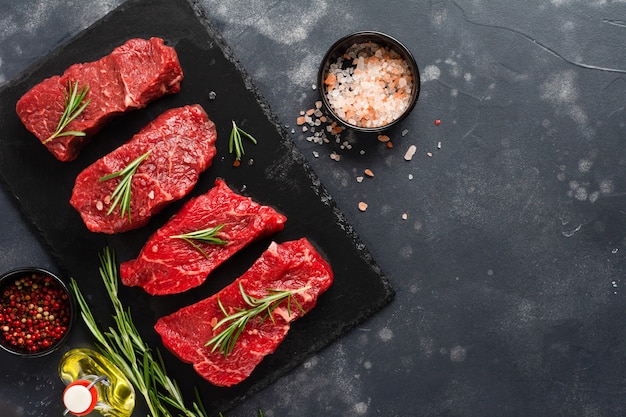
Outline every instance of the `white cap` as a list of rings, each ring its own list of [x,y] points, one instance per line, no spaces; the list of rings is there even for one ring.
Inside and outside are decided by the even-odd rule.
[[[67,411],[75,415],[84,415],[92,411],[95,406],[97,399],[97,390],[88,388],[86,385],[79,383],[74,383],[67,386],[63,394],[63,402],[67,409]]]

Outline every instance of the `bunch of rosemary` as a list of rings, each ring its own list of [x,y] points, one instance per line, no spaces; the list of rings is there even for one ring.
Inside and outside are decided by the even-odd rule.
[[[104,251],[100,256],[100,266],[99,271],[114,308],[114,315],[115,327],[109,327],[108,331],[100,330],[90,309],[75,280],[71,278],[70,287],[75,296],[81,311],[81,317],[96,340],[100,352],[123,372],[129,379],[137,391],[141,393],[146,402],[152,417],[173,417],[171,410],[178,410],[180,416],[193,417],[207,417],[207,413],[196,391],[197,401],[192,403],[189,409],[185,404],[183,397],[177,383],[168,376],[161,355],[157,350],[155,355],[148,345],[144,342],[134,324],[129,309],[125,311],[118,297],[118,274],[114,254],[106,247]]]

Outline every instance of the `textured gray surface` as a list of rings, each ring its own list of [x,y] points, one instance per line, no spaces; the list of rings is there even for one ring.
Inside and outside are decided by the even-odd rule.
[[[222,34],[282,122],[292,130],[295,141],[398,291],[394,302],[375,317],[227,415],[252,417],[260,407],[266,416],[509,416],[550,415],[613,416],[624,414],[623,396],[626,391],[623,306],[624,236],[625,160],[623,148],[626,77],[626,2],[558,0],[540,2],[458,1],[204,1],[198,3]],[[408,45],[422,69],[422,93],[413,114],[391,136],[394,147],[389,149],[375,139],[342,135],[352,148],[311,143],[294,121],[301,111],[312,106],[318,95],[312,86],[319,61],[328,46],[343,34],[364,29],[387,31]],[[0,1],[0,82],[6,82],[122,2]],[[0,270],[26,264],[48,265],[50,261],[22,222],[13,202],[3,195],[0,248]],[[33,404],[36,393],[57,382],[45,381],[26,399],[17,415],[45,415],[45,404]],[[402,158],[409,145],[417,144],[418,152],[410,163]],[[356,181],[368,167],[376,176]],[[366,213],[357,209],[359,200],[370,204]],[[329,157],[332,151],[342,156],[338,162]]]

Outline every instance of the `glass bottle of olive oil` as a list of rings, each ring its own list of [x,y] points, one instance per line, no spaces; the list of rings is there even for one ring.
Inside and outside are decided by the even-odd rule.
[[[62,357],[58,369],[62,381],[67,385],[63,395],[63,401],[66,407],[65,415],[69,413],[78,416],[84,416],[89,414],[94,410],[105,417],[130,417],[135,405],[135,392],[133,387],[121,370],[100,354],[90,349],[74,349],[69,351]]]

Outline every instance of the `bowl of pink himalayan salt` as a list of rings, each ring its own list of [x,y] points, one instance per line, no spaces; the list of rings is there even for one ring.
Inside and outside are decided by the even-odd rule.
[[[318,88],[324,105],[332,117],[348,128],[366,132],[380,132],[393,126],[402,120],[413,110],[419,95],[420,85],[419,70],[415,60],[409,49],[396,39],[384,33],[372,31],[362,31],[345,36],[334,43],[324,56],[318,72]]]

